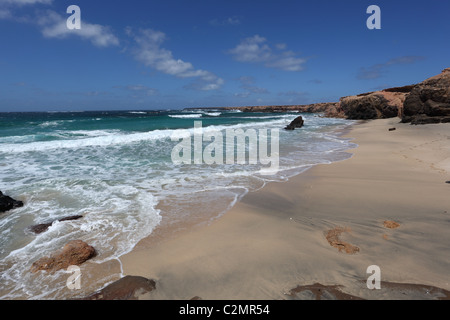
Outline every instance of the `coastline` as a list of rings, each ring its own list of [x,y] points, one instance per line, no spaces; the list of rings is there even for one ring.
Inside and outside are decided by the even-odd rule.
[[[246,195],[231,210],[208,226],[201,226],[179,232],[175,237],[159,242],[143,241],[131,252],[120,258],[125,275],[142,276],[156,280],[156,289],[141,299],[183,300],[198,297],[209,300],[287,299],[290,291],[298,286],[308,286],[317,283],[332,286],[341,286],[344,293],[367,299],[423,298],[420,290],[409,290],[405,297],[403,290],[370,290],[366,288],[367,266],[376,265],[380,266],[382,282],[428,285],[450,290],[448,275],[450,264],[450,236],[446,231],[450,225],[448,187],[445,183],[450,173],[450,149],[446,148],[450,124],[428,125],[418,127],[400,123],[395,119],[374,120],[352,126],[349,132],[344,135],[360,146],[348,152],[355,154],[350,159],[328,165],[318,165],[287,181],[270,183],[260,190]],[[327,242],[326,232],[336,227],[343,227],[346,231],[341,236],[342,240],[358,247],[359,251],[354,254],[341,252]],[[388,220],[399,222],[400,228],[386,229],[382,223]],[[395,126],[397,131],[388,131]],[[427,197],[422,196],[426,188]]]

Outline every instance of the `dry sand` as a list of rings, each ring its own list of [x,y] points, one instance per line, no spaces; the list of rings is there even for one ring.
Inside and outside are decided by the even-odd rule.
[[[450,124],[415,126],[400,124],[398,119],[371,121],[355,125],[347,135],[360,147],[348,151],[354,154],[351,159],[329,165],[319,165],[286,182],[269,184],[261,190],[247,195],[226,214],[209,225],[190,229],[179,233],[175,237],[161,241],[142,241],[132,252],[121,258],[124,274],[142,276],[156,280],[156,289],[146,298],[167,300],[178,299],[190,299],[196,296],[209,300],[248,299],[312,299],[327,286],[331,291],[327,298],[358,297],[366,299],[418,299],[443,297],[444,291],[417,285],[433,286],[450,291],[450,185],[444,182],[450,180]],[[369,290],[366,285],[367,268],[373,264],[381,268],[382,290]],[[333,294],[338,288],[342,295]]]

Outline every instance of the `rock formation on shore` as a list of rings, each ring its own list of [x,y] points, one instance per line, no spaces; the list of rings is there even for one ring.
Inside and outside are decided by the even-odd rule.
[[[386,118],[401,117],[403,110],[403,105],[407,96],[412,88],[412,86],[406,86],[406,87],[386,89],[388,91],[379,91],[357,95],[358,96],[343,97],[340,101],[340,106],[347,119],[356,120],[381,119]]]
[[[39,271],[47,271],[51,272],[56,271],[63,269],[67,269],[69,266],[76,265],[80,265],[95,256],[96,252],[94,248],[86,243],[77,239],[76,241],[72,241],[67,244],[59,251],[55,253],[51,256],[42,258],[32,264],[31,270],[34,274]]]
[[[447,68],[438,75],[430,78],[415,86],[405,100],[402,121],[406,123],[410,122],[413,124],[438,123],[445,122],[450,122],[450,68]]]
[[[230,111],[234,110],[238,110],[244,112],[250,112],[273,113],[293,112],[306,113],[323,113],[329,117],[344,117],[344,115],[341,111],[340,106],[338,102],[334,102],[330,103],[321,103],[305,105],[297,105],[275,106],[264,106],[242,107],[225,107],[221,109]]]
[[[342,97],[339,102],[323,103],[304,105],[278,106],[234,107],[221,108],[227,110],[239,110],[245,112],[290,112],[313,113],[322,113],[325,117],[344,118],[354,120],[362,120],[391,118],[398,117],[405,123],[417,124],[450,122],[450,67],[443,70],[441,74],[430,78],[418,84],[409,85],[401,87],[390,88],[379,91],[365,93],[353,96]]]
[[[24,206],[22,201],[18,201],[8,196],[3,195],[3,194],[0,190],[0,213],[3,213],[10,210]]]

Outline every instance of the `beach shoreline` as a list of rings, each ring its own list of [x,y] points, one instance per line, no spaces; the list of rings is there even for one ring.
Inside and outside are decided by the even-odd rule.
[[[154,243],[145,240],[136,246],[134,250],[120,258],[125,275],[142,276],[156,280],[156,289],[142,299],[183,300],[198,296],[207,300],[251,299],[287,299],[292,288],[317,284],[341,287],[344,293],[367,299],[423,298],[420,290],[374,290],[369,290],[366,285],[368,267],[375,264],[381,268],[381,281],[396,283],[427,285],[449,290],[450,236],[445,231],[450,225],[450,201],[447,180],[450,173],[449,124],[414,126],[399,123],[399,119],[393,118],[355,124],[345,135],[358,145],[350,159],[326,165],[317,165],[286,182],[271,182],[258,191],[247,194],[227,213],[207,226],[201,226],[180,232],[172,238]],[[327,232],[337,228],[342,228],[337,238],[340,242],[337,247],[328,241]],[[359,250],[349,254],[339,249],[342,244],[350,244]],[[400,225],[397,229],[390,229],[384,226],[384,221],[395,221]]]

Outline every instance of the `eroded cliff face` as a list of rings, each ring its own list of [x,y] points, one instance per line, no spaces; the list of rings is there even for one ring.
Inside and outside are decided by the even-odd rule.
[[[352,96],[341,98],[340,105],[343,112],[346,118],[354,120],[380,119],[397,117],[401,117],[403,110],[403,105],[408,94],[408,92],[384,91],[377,91],[356,96]],[[386,89],[390,91],[394,89]]]
[[[339,102],[320,103],[305,105],[277,106],[236,107],[222,108],[230,110],[240,110],[246,112],[289,112],[296,111],[304,113],[321,113],[326,117],[344,118],[354,120],[380,119],[397,117],[403,120],[401,122],[416,124],[450,122],[450,68],[442,70],[442,73],[417,84],[393,88],[341,98]]]
[[[402,117],[402,122],[416,124],[450,122],[450,68],[447,68],[440,74],[430,78],[416,85],[407,97],[404,105]]]

